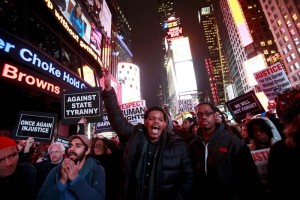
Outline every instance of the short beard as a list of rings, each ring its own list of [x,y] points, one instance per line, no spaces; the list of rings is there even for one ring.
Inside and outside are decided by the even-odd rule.
[[[77,163],[82,161],[85,157],[86,150],[84,150],[84,152],[82,154],[78,155],[76,153],[76,158],[73,160],[76,165]],[[72,153],[74,153],[73,151]]]

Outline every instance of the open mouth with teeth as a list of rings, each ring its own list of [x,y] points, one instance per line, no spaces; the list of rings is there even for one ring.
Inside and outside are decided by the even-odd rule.
[[[152,133],[158,134],[157,133],[159,132],[160,127],[156,125],[151,127]]]

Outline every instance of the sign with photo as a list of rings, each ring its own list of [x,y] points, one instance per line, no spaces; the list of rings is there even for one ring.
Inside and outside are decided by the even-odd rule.
[[[46,142],[51,142],[57,120],[57,114],[51,113],[34,112],[24,111],[20,111],[18,117],[18,119],[12,134],[12,137],[18,139],[25,140],[29,137],[32,137],[35,141]]]
[[[103,113],[101,105],[102,105],[101,92],[101,88],[94,88],[86,90],[67,91],[63,93],[62,94],[62,99],[61,97],[62,105],[62,122],[66,124],[77,124],[80,120],[83,117],[87,118],[89,123],[90,122],[96,122],[101,121],[103,117]]]
[[[247,113],[249,113],[253,115],[259,114],[265,112],[265,111],[262,105],[258,99],[254,91],[251,91],[249,92],[239,96],[236,98],[226,102],[225,103],[234,119],[236,122],[240,121],[245,118]]]

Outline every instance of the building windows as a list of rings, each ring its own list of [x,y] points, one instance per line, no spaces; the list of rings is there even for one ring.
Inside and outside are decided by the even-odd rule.
[[[288,50],[291,50],[292,48],[291,44],[288,44],[287,46]]]
[[[292,65],[289,67],[291,72],[292,72],[296,69],[294,69],[294,65]]]
[[[294,60],[296,58],[295,53],[292,53],[291,56],[292,60]]]
[[[283,37],[285,42],[288,42],[288,36],[285,36]]]
[[[296,21],[298,17],[297,16],[296,14],[293,14],[292,17],[294,21]]]
[[[279,26],[282,24],[281,20],[278,20],[277,23]]]
[[[292,77],[294,82],[296,82],[298,80],[297,75],[293,75]]]
[[[299,39],[297,37],[293,39],[295,40],[294,41],[295,45],[298,45],[299,43]]]
[[[298,62],[297,62],[294,64],[296,69],[298,70],[300,67]]]
[[[285,30],[283,26],[280,30],[281,34],[285,33]]]
[[[283,51],[284,54],[288,54],[286,53],[288,52],[286,48],[284,48]]]
[[[266,46],[265,42],[263,41],[261,41],[260,44],[262,47]]]
[[[291,61],[291,59],[289,55],[288,57],[286,57],[287,62],[290,63]]]
[[[270,47],[273,43],[273,41],[272,40],[268,40],[267,43]]]

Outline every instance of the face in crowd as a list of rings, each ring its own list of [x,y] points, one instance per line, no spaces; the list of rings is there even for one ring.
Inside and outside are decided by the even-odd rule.
[[[207,130],[211,130],[215,129],[216,121],[216,117],[213,108],[210,104],[203,103],[201,104],[200,104],[196,107],[197,121],[199,128],[200,129]]]
[[[167,117],[162,108],[157,107],[153,107],[149,109],[145,112],[144,126],[145,124],[147,131],[148,135],[147,136],[149,141],[153,143],[157,142],[165,129],[167,125]]]
[[[65,152],[65,149],[60,146],[60,144],[54,144],[50,146],[48,152],[50,156],[50,159],[52,163],[56,163],[55,164],[60,162]]]
[[[96,141],[93,146],[93,151],[94,155],[102,155],[106,153],[106,147],[104,143],[101,139],[100,139]]]
[[[82,161],[84,158],[85,160],[85,156],[88,155],[89,151],[88,147],[78,138],[74,138],[74,139],[70,141],[68,150],[67,154],[68,158],[74,161],[75,163],[75,164]]]
[[[7,177],[13,174],[18,164],[18,160],[19,158],[17,149],[17,145],[16,144],[14,145],[6,146],[2,148],[1,146],[0,151],[0,177]],[[7,139],[12,142],[13,142],[12,139]],[[4,145],[6,145],[5,143]]]

